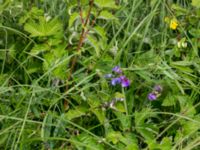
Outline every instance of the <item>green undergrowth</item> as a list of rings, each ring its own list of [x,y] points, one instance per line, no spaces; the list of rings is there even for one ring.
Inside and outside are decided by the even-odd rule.
[[[141,150],[200,150],[200,145],[200,39],[200,0],[194,0],[59,0],[34,0],[30,1],[22,0],[0,0],[0,149],[27,150],[31,149],[58,150],[66,149],[73,150]],[[123,76],[123,80],[115,85],[113,80]],[[118,65],[121,72],[117,73],[112,69]],[[121,82],[127,81],[125,87]],[[109,74],[113,76],[107,78]]]

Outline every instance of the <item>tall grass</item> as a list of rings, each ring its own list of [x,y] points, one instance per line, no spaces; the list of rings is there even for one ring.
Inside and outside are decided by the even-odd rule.
[[[117,19],[105,20],[97,19],[95,25],[102,27],[106,35],[107,40],[105,45],[101,45],[101,51],[99,56],[92,51],[93,47],[86,42],[81,49],[81,55],[75,52],[77,42],[75,39],[70,45],[70,37],[76,32],[67,27],[70,17],[69,10],[73,1],[53,0],[40,1],[5,1],[0,8],[0,83],[0,149],[85,149],[155,149],[181,149],[179,150],[199,149],[200,142],[199,135],[200,121],[199,114],[200,82],[199,35],[195,37],[188,31],[193,28],[199,29],[199,24],[193,24],[188,20],[199,18],[198,14],[192,19],[192,14],[187,13],[185,24],[184,15],[177,15],[179,10],[173,7],[178,6],[189,11],[193,9],[190,2],[185,0],[170,1],[160,0],[145,1],[141,0],[119,1],[119,8],[111,11]],[[46,44],[50,37],[32,37],[25,29],[26,21],[20,24],[20,20],[24,19],[32,7],[38,7],[44,14],[53,18],[58,18],[62,25],[63,31],[59,38],[63,42],[52,46],[50,51],[55,50],[58,45],[66,45],[65,49],[66,53],[53,64],[45,69],[43,62],[46,61],[42,53],[35,55],[31,52],[35,45]],[[130,88],[113,87],[103,76],[111,72],[115,65],[120,66],[127,77],[131,80]],[[54,75],[54,70],[60,66],[66,67],[61,74],[65,76],[69,74],[71,58],[78,56],[77,64],[72,74],[73,79],[69,83],[69,89],[65,91],[66,80]],[[156,101],[150,101],[146,98],[155,85],[161,85],[164,89]],[[165,17],[175,17],[180,20],[178,29],[173,31],[165,21]],[[177,52],[177,42],[186,37],[187,47]],[[114,103],[114,107],[106,106],[116,98],[125,98],[124,103],[118,102]],[[28,17],[31,21],[38,17],[39,12],[31,12]],[[68,100],[68,107],[65,108],[63,101]],[[184,26],[189,23],[190,29]],[[20,13],[14,13],[20,9]],[[75,38],[80,37],[76,34]],[[87,6],[83,8],[88,10]]]

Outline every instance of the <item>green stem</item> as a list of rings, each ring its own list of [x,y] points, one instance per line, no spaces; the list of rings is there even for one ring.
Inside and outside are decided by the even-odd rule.
[[[123,86],[122,88],[122,92],[124,96],[124,105],[127,117],[129,115],[128,112],[128,110],[127,105],[125,92]]]

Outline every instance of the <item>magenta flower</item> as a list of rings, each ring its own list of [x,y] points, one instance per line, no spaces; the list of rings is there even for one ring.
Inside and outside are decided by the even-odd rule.
[[[120,76],[121,82],[122,87],[126,87],[130,86],[130,80],[128,79],[124,76]]]
[[[121,68],[119,66],[115,66],[112,70],[113,71],[116,73],[121,74],[122,72]]]
[[[148,94],[148,99],[152,101],[152,100],[156,100],[157,98],[157,97],[156,93],[151,92],[151,93]]]

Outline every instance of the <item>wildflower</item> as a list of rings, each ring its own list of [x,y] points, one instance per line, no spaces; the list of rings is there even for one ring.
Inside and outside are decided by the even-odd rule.
[[[114,87],[116,84],[120,84],[121,82],[121,78],[114,78],[111,80],[111,83]]]
[[[120,76],[121,81],[121,85],[122,87],[126,87],[130,86],[130,80],[128,79],[124,76]]]
[[[176,30],[178,25],[178,21],[176,19],[172,19],[170,22],[170,27],[172,30]]]
[[[122,72],[121,68],[119,66],[115,66],[112,70],[113,71],[116,73],[121,74]]]
[[[113,76],[113,74],[108,74],[104,75],[104,78],[112,78]]]
[[[152,101],[152,100],[156,100],[157,98],[157,97],[156,93],[152,92],[148,94],[148,99]]]
[[[157,85],[155,86],[154,87],[154,91],[159,92],[157,93],[161,93],[163,89],[162,86],[158,85]]]

